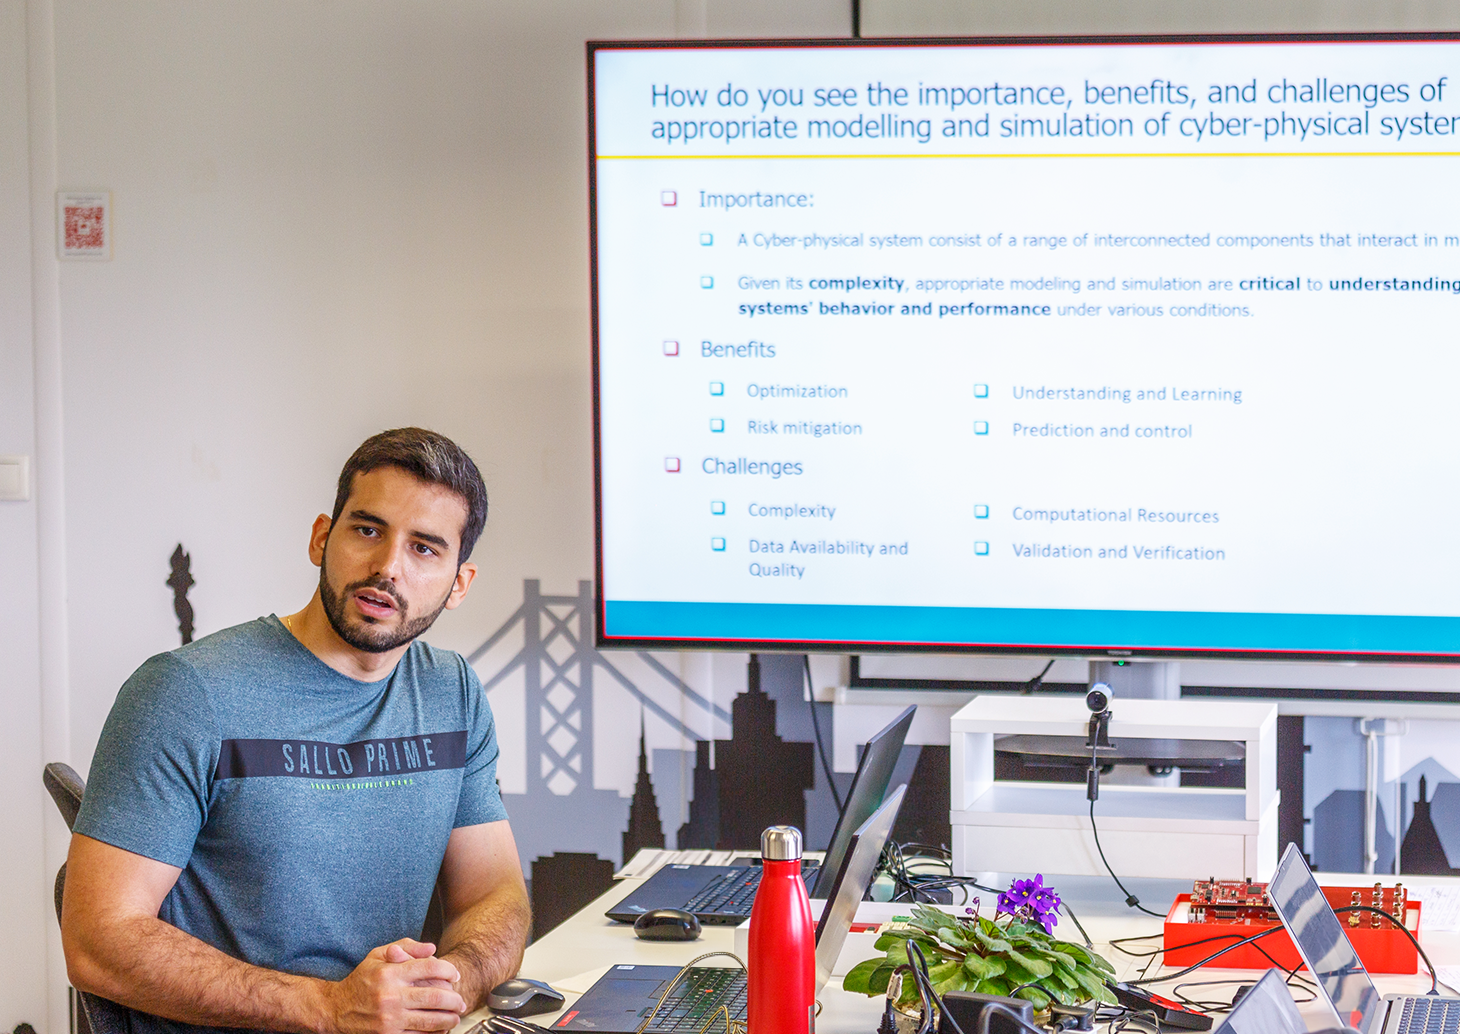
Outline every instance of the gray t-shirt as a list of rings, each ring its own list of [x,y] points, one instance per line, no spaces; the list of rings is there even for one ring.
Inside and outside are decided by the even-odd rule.
[[[335,980],[347,975],[370,949],[403,937],[418,937],[452,829],[506,819],[495,777],[498,748],[492,716],[478,679],[461,656],[414,641],[388,678],[372,684],[353,680],[324,665],[272,616],[236,626],[145,662],[124,685],[102,731],[75,831],[184,870],[158,913],[161,919],[238,959],[267,968]],[[181,1031],[187,1027],[133,1013],[134,1028]]]

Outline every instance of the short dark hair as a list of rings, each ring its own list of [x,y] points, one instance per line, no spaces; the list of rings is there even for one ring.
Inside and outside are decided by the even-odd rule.
[[[477,466],[463,449],[445,436],[423,428],[405,427],[381,432],[365,440],[348,459],[340,474],[331,522],[338,521],[352,488],[354,476],[387,466],[398,467],[422,481],[449,489],[467,504],[467,518],[462,529],[458,563],[468,560],[484,526],[488,508],[487,491]]]

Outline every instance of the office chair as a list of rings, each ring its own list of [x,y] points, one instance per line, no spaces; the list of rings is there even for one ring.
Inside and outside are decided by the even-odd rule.
[[[126,1008],[103,998],[79,990],[76,995],[82,1006],[77,1017],[77,1034],[127,1034],[129,1027]],[[85,781],[68,765],[58,762],[46,764],[43,771],[43,782],[59,810],[69,830],[73,830],[85,789]],[[444,926],[444,909],[439,879],[432,896],[421,937],[423,941],[438,943]],[[66,866],[64,862],[58,871],[54,888],[54,902],[59,925],[61,920]]]
[[[128,1010],[113,1002],[86,992],[77,991],[76,996],[80,1006],[76,1016],[77,1034],[127,1034],[130,1028]],[[59,810],[69,830],[73,829],[85,789],[85,782],[70,766],[63,763],[48,763],[43,769],[43,782]],[[54,888],[54,902],[59,925],[61,920],[66,866],[64,862],[58,871]]]

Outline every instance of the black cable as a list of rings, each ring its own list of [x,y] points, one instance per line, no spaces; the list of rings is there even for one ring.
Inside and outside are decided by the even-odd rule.
[[[1124,982],[1129,985],[1136,986],[1173,981],[1211,963],[1232,950],[1283,930],[1283,926],[1277,925],[1251,936],[1243,938],[1205,958],[1174,973]],[[1220,935],[1224,937],[1235,935]]]
[[[1090,800],[1090,819],[1092,827],[1092,833],[1102,862],[1116,884],[1126,896],[1125,901],[1128,907],[1134,908],[1146,914],[1162,920],[1166,918],[1164,914],[1153,911],[1141,905],[1139,899],[1125,887],[1104,855],[1100,843],[1095,820],[1094,805],[1095,801]]]
[[[1055,658],[1051,658],[1039,674],[1028,681],[1020,691],[1020,695],[1030,695],[1037,691],[1042,686],[1043,681],[1055,662]]]
[[[1427,995],[1438,995],[1438,980],[1434,965],[1413,933],[1395,916],[1376,907],[1363,905],[1352,905],[1334,909],[1335,913],[1366,912],[1382,916],[1391,922],[1395,927],[1406,935],[1430,970],[1432,982],[1432,987]]]
[[[1060,906],[1072,920],[1083,938],[1088,949],[1093,950],[1093,942],[1080,921],[1074,912],[1065,901],[1061,900]]]
[[[815,693],[809,663],[809,655],[803,655],[803,666],[813,727],[817,750],[827,782],[838,812],[838,822],[844,814],[844,805],[837,790],[834,777],[823,744],[816,707]]]

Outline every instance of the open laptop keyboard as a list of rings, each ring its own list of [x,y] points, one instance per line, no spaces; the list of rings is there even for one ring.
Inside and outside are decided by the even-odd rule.
[[[719,914],[749,917],[762,872],[761,867],[753,866],[737,872],[726,873],[716,877],[688,901],[684,908],[698,916]],[[819,866],[812,864],[803,868],[803,878],[810,884]]]
[[[716,1015],[723,1006],[728,1007],[730,1020],[741,1020],[746,1014],[747,985],[744,971],[737,968],[700,968],[690,970],[675,988],[646,1030],[646,1034],[693,1034],[709,1025],[709,1031],[719,1034],[725,1030],[723,1014],[716,1020]],[[649,1016],[654,1007],[652,1002],[640,1014],[641,1021]],[[653,993],[655,1003],[669,982],[667,981]]]
[[[726,873],[714,878],[686,904],[685,910],[696,914],[705,913],[728,913],[748,915],[760,882],[761,872],[760,867],[749,867],[738,872]]]
[[[1429,997],[1416,997],[1403,1000],[1403,1010],[1397,1034],[1460,1034],[1460,1000]]]

